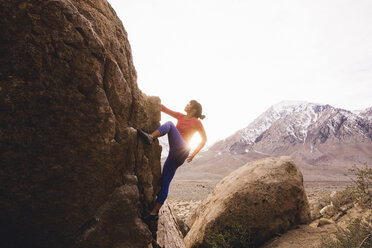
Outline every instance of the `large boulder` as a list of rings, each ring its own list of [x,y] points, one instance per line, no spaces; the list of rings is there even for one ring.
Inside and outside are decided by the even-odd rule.
[[[159,97],[146,97],[138,88],[136,71],[133,64],[131,50],[124,27],[114,11],[106,0],[0,0],[0,147],[0,247],[152,247],[153,235],[139,217],[144,210],[150,208],[155,199],[161,174],[160,161],[161,148],[158,143],[148,146],[138,139],[135,128],[141,128],[150,131],[159,126],[161,105]]]
[[[280,157],[278,158],[268,158],[251,162],[233,172],[222,180],[214,189],[191,218],[191,228],[184,240],[187,247],[250,247],[260,244],[277,233],[282,233],[294,225],[310,222],[310,211],[303,185],[303,176],[293,161],[288,157]]]
[[[173,212],[169,205],[165,201],[165,203],[162,207],[159,212],[159,217],[157,233],[157,241],[158,245],[162,248],[169,248],[167,247],[176,248],[185,248],[185,243],[184,245],[183,237],[178,224],[177,216]]]

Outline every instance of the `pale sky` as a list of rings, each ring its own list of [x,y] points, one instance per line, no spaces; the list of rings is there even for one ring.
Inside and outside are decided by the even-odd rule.
[[[272,105],[284,100],[295,100],[326,104],[350,110],[364,109],[372,106],[372,0],[297,0],[289,1],[267,0],[127,0],[109,0],[121,20],[127,32],[132,49],[134,64],[137,71],[139,88],[148,95],[159,96],[166,107],[183,113],[184,106],[193,98],[203,105],[203,113],[207,116],[203,123],[208,136],[208,145],[231,134],[247,125]],[[161,122],[170,120],[163,115]]]

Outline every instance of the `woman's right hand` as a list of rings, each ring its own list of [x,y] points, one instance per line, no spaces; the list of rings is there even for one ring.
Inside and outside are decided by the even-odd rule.
[[[187,162],[190,163],[193,159],[195,155],[191,154],[193,155],[191,155],[187,158]]]

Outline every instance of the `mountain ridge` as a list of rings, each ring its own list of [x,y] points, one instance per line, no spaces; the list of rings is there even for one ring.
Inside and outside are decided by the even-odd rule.
[[[281,102],[275,105],[273,105],[258,117],[246,127],[237,131],[232,135],[220,141],[215,142],[210,148],[212,150],[219,146],[219,142],[226,143],[226,139],[236,139],[239,137],[241,143],[254,143],[262,138],[260,135],[264,132],[275,122],[279,119],[283,118],[296,112],[303,111],[310,108],[310,112],[312,112],[313,116],[316,117],[318,113],[323,111],[326,109],[333,109],[334,111],[343,112],[344,115],[353,115],[353,112],[348,110],[333,107],[327,103],[323,105],[319,104],[304,102],[294,102],[294,104],[289,104],[288,105],[289,101],[285,101],[285,105]],[[308,123],[301,122],[308,126],[303,126],[302,133],[313,123],[306,122]],[[368,108],[360,112],[362,114],[370,112],[366,111],[372,108]],[[306,120],[316,122],[317,118],[314,120]]]

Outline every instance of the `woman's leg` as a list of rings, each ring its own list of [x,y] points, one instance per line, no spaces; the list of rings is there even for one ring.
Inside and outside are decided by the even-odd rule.
[[[151,134],[149,134],[145,132],[141,129],[137,129],[137,133],[148,145],[152,144],[153,140],[168,133],[169,134],[171,134],[168,136],[172,136],[173,133],[178,133],[180,137],[181,136],[178,131],[177,129],[172,122],[169,121],[164,124],[157,129]],[[181,138],[183,141],[182,137]]]
[[[173,177],[178,166],[175,160],[174,160],[169,155],[164,164],[161,179],[161,185],[160,183],[161,188],[157,195],[157,199],[155,205],[150,214],[151,215],[157,215],[160,209],[164,203],[168,195],[169,187],[171,181]]]
[[[183,153],[178,152],[175,158],[175,155],[171,151],[169,155],[164,164],[162,173],[161,182],[161,188],[157,196],[156,204],[151,212],[153,215],[157,214],[159,210],[164,203],[168,195],[169,189],[170,184],[173,178],[178,167],[182,165],[186,159],[188,155],[188,150],[185,150],[181,152]]]
[[[162,204],[158,202],[157,201],[153,209],[150,214],[151,215],[157,215],[157,214],[159,211],[163,204]]]
[[[157,128],[158,129],[153,132],[153,137],[157,137],[162,136],[166,134],[168,134],[168,138],[170,150],[173,148],[187,147],[186,146],[186,144],[183,138],[174,124],[170,121],[169,121]],[[160,132],[160,136],[159,134]]]
[[[169,154],[164,164],[162,173],[161,184],[161,188],[157,196],[156,204],[151,212],[152,216],[153,215],[157,214],[164,202],[168,195],[169,187],[170,183],[173,178],[178,167],[183,164],[187,157],[189,151],[186,146],[186,144],[179,132],[173,123],[169,121],[161,126],[150,135],[155,138],[168,134],[168,138],[169,144],[170,149]]]
[[[142,137],[147,144],[152,144],[152,141],[156,138],[157,138],[166,134],[168,134],[168,139],[170,148],[173,147],[179,147],[183,146],[184,147],[186,145],[183,139],[175,125],[170,121],[169,121],[164,124],[156,129],[152,134],[149,134],[145,132],[140,129],[137,129],[137,131],[138,135]]]
[[[163,168],[161,180],[161,185],[160,183],[161,188],[158,194],[157,193],[157,198],[156,202],[161,204],[162,206],[164,202],[168,195],[169,187],[170,183],[173,178],[176,171],[178,167],[179,166],[177,162],[172,156],[168,156],[168,157],[165,162]]]

